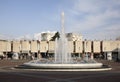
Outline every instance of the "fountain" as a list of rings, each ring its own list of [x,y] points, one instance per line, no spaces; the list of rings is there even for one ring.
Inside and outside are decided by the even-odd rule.
[[[66,36],[65,38],[64,25],[64,12],[62,12],[61,16],[62,14],[61,18],[62,16],[61,20],[62,18],[61,24],[62,22],[61,26],[62,28],[61,32],[61,36],[59,40],[57,38],[55,42],[56,43],[55,54],[55,62],[58,63],[56,62],[64,64],[65,63],[70,63],[71,61],[71,54],[69,53],[68,46],[68,42]]]
[[[54,60],[44,59],[39,59],[28,62],[23,64],[23,66],[29,68],[34,68],[32,69],[38,68],[42,70],[49,71],[49,70],[52,71],[83,71],[81,70],[86,71],[91,71],[100,70],[98,71],[103,70],[110,70],[110,68],[104,69],[106,68],[104,68],[102,63],[99,63],[92,59],[88,58],[88,55],[86,54],[83,60],[79,61],[74,60],[71,56],[71,53],[70,55],[68,48],[69,50],[67,38],[65,37],[64,26],[64,12],[62,12],[61,15],[62,18],[60,19],[62,19],[61,22],[62,23],[61,26],[62,27],[60,38],[55,40],[55,51]]]

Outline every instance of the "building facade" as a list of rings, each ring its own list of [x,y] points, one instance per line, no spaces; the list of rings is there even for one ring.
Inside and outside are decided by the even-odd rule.
[[[82,58],[85,53],[89,54],[93,54],[93,55],[94,58],[101,57],[102,55],[103,59],[112,60],[116,60],[114,61],[120,60],[120,40],[113,41],[111,40],[105,41],[107,40],[103,41],[93,41],[87,40],[83,41],[79,40],[81,41],[68,41],[68,48],[69,52],[73,55],[76,54],[74,55],[78,54],[76,55],[80,54]],[[11,52],[15,53],[28,55],[31,56],[31,54],[36,54],[41,53],[44,58],[45,56],[46,58],[47,54],[52,54],[54,58],[55,46],[56,45],[55,41],[36,41],[38,40],[27,41],[23,40],[19,41],[8,41],[0,40],[0,53],[1,55],[5,55]],[[37,55],[36,56],[37,58]]]
[[[75,33],[66,33],[66,38],[67,36],[68,41],[82,41],[82,35]]]

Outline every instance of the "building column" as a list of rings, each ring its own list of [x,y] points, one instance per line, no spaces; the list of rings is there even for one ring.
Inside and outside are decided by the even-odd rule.
[[[112,60],[112,53],[111,52],[107,52],[107,60]]]
[[[105,51],[104,54],[104,59],[107,60],[107,56]]]
[[[93,59],[94,59],[93,53],[91,53],[90,58]]]
[[[37,58],[40,59],[42,58],[40,51],[38,51],[37,56],[38,54]]]
[[[85,57],[85,53],[82,54],[82,59],[86,58]]]
[[[31,59],[31,52],[29,50],[28,54],[27,59]]]
[[[81,54],[79,52],[78,56],[80,60],[81,58]]]

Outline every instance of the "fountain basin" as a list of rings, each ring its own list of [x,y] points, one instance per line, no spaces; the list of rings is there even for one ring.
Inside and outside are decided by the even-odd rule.
[[[41,68],[54,69],[67,69],[65,68],[70,69],[74,69],[83,68],[81,69],[86,68],[100,68],[104,65],[101,63],[88,63],[74,64],[45,64],[47,63],[43,64],[35,63],[31,63],[27,62],[29,63],[25,63],[22,65],[32,68]]]

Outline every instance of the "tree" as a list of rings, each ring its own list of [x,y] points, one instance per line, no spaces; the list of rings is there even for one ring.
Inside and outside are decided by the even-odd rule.
[[[55,41],[56,38],[58,38],[59,40],[60,36],[59,32],[56,32],[54,36],[52,37],[50,41]]]

